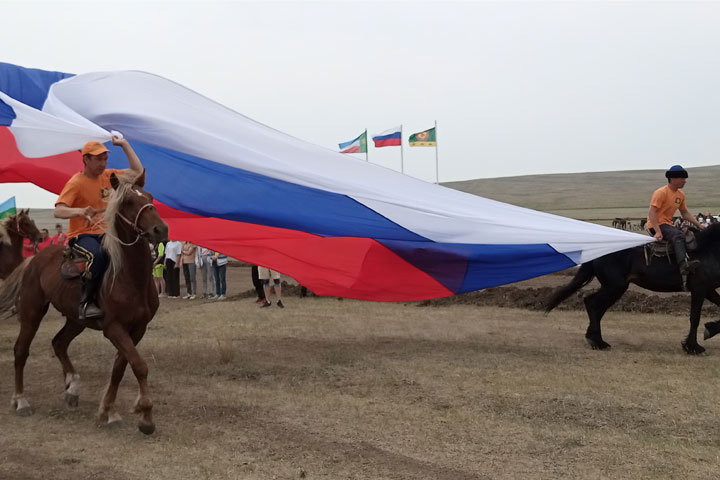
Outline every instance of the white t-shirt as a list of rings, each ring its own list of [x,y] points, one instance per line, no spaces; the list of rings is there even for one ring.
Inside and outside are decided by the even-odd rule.
[[[166,245],[165,250],[165,254],[166,258],[171,260],[176,263],[181,253],[182,249],[182,243],[179,241],[169,241]]]

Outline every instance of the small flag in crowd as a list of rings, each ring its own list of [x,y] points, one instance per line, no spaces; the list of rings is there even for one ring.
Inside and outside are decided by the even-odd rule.
[[[14,196],[3,202],[0,205],[0,219],[4,218],[9,215],[17,213],[16,206],[15,198]]]
[[[420,132],[414,134],[409,137],[409,146],[436,146],[436,128],[431,128],[431,129]]]
[[[339,143],[340,153],[367,153],[367,133],[366,131],[353,140],[348,142],[343,143]]]
[[[401,146],[402,141],[401,138],[401,126],[398,126],[380,133],[372,137],[376,148],[382,147],[393,146]]]

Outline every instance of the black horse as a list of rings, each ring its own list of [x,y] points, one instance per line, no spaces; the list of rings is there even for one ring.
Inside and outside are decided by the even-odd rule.
[[[584,298],[585,305],[589,319],[589,325],[586,332],[586,340],[593,349],[607,349],[612,347],[601,338],[601,320],[606,311],[625,293],[631,283],[652,291],[661,292],[683,292],[682,278],[676,264],[668,258],[647,256],[644,245],[612,253],[583,264],[571,282],[555,291],[546,305],[546,314],[596,277],[601,285],[600,289]],[[687,284],[691,295],[690,328],[688,335],[682,342],[683,350],[689,354],[701,354],[706,350],[697,343],[697,331],[700,320],[702,306],[706,298],[720,308],[720,296],[715,289],[720,286],[720,224],[713,224],[703,230],[696,232],[697,248],[690,254],[692,258],[700,260],[700,266],[688,277]],[[705,335],[706,339],[720,332],[720,321],[706,323]],[[649,266],[646,260],[651,257]]]

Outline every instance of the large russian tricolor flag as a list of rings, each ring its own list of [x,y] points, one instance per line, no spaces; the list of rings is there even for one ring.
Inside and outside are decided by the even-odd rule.
[[[289,274],[318,294],[387,301],[407,301],[451,295],[543,275],[619,250],[653,241],[650,237],[512,206],[428,183],[300,140],[256,122],[165,78],[134,71],[92,73],[77,75],[31,69],[0,63],[0,182],[31,182],[57,194],[70,176],[83,168],[79,149],[87,140],[102,140],[111,150],[109,168],[127,168],[123,152],[109,143],[111,129],[119,131],[129,138],[147,170],[147,189],[155,195],[158,209],[169,225],[171,238],[186,240]]]
[[[372,139],[376,148],[391,146],[401,146],[401,126],[386,130],[372,137]]]

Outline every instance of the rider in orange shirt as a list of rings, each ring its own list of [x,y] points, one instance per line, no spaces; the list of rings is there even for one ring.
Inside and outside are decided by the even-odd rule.
[[[107,263],[107,255],[102,246],[102,235],[106,226],[102,217],[112,190],[110,179],[112,173],[129,175],[135,177],[143,173],[142,164],[127,140],[114,136],[111,143],[122,147],[128,159],[130,169],[124,170],[106,169],[109,150],[102,143],[95,141],[87,142],[82,149],[84,168],[68,180],[56,202],[54,213],[56,218],[69,219],[68,239],[77,238],[76,245],[82,249],[89,258],[87,269],[89,274],[83,277],[83,286],[79,314],[81,320],[95,320],[99,325],[104,316],[103,312],[96,304],[96,297]]]
[[[683,219],[693,224],[699,229],[705,228],[688,210],[685,203],[685,195],[682,190],[688,177],[687,171],[681,165],[673,165],[665,174],[669,184],[654,191],[651,199],[647,224],[648,230],[658,240],[665,240],[674,246],[676,262],[683,277],[683,287],[687,290],[686,280],[688,274],[692,272],[700,262],[696,260],[690,261],[687,255],[684,233],[673,225],[673,216],[678,209]]]

